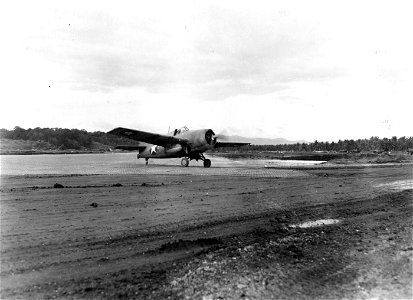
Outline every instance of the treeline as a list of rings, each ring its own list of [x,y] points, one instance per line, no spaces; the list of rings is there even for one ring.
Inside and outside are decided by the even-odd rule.
[[[112,135],[102,132],[87,132],[86,130],[53,128],[43,128],[25,129],[17,126],[12,130],[0,129],[0,138],[19,140],[44,141],[60,149],[74,149],[78,150],[85,149],[91,149],[94,143],[99,143],[111,147],[118,145],[136,145],[137,142],[129,139]],[[346,140],[340,140],[337,142],[323,142],[315,141],[311,143],[282,144],[278,145],[251,145],[238,148],[221,148],[215,150],[217,151],[232,151],[236,150],[240,152],[273,151],[298,151],[302,152],[313,151],[346,151],[350,152],[367,151],[404,151],[413,148],[413,137],[402,137],[398,138],[395,136],[390,139],[386,138],[371,137],[370,139]]]
[[[349,152],[370,151],[404,151],[413,148],[413,137],[402,137],[398,138],[395,136],[390,139],[386,138],[381,139],[377,137],[371,137],[370,139],[346,140],[340,140],[337,142],[323,142],[315,141],[311,143],[282,144],[278,145],[252,145],[241,147],[238,152],[274,151],[292,151],[299,152],[322,151],[334,151],[338,152],[343,151]],[[236,150],[236,148],[229,148],[226,150],[231,151]],[[217,151],[222,151],[221,149]]]
[[[41,141],[46,142],[55,147],[62,150],[69,149],[81,150],[84,149],[92,149],[94,143],[99,143],[111,147],[121,144],[128,145],[136,144],[137,142],[129,139],[116,136],[101,132],[88,132],[85,130],[56,128],[43,128],[25,129],[17,126],[12,130],[0,129],[0,138],[16,140],[22,140]]]

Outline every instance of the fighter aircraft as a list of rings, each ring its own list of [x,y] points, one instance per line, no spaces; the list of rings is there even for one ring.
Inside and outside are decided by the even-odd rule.
[[[189,161],[194,159],[197,161],[201,159],[205,168],[209,168],[212,162],[203,155],[205,151],[220,147],[236,147],[250,144],[251,143],[218,142],[218,136],[216,136],[212,129],[189,130],[186,126],[176,129],[167,135],[153,133],[119,127],[107,132],[110,134],[126,137],[133,140],[146,143],[146,145],[128,146],[117,146],[116,149],[133,150],[138,150],[137,158],[145,158],[147,165],[149,158],[182,158],[181,165],[186,168],[189,164]]]

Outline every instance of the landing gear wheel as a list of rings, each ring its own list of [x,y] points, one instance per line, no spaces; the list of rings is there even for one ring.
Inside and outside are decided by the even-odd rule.
[[[209,168],[211,165],[211,161],[209,159],[205,159],[203,162],[205,168]]]
[[[184,167],[188,167],[189,163],[189,160],[187,158],[183,158],[181,161],[181,165]]]
[[[149,158],[145,158],[145,164],[148,165],[148,162]]]

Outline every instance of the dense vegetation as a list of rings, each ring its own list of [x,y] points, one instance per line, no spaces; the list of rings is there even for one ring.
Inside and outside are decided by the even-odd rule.
[[[97,143],[105,145],[109,147],[114,147],[117,145],[133,145],[137,142],[126,138],[119,137],[102,132],[88,132],[85,130],[53,128],[44,128],[24,129],[20,127],[16,127],[12,130],[0,129],[0,138],[6,139],[19,140],[42,141],[52,145],[58,149],[73,149],[80,150],[93,148],[93,145]],[[370,139],[346,140],[340,140],[337,142],[323,142],[315,141],[311,143],[302,143],[278,145],[252,145],[236,149],[240,152],[273,151],[373,151],[377,150],[382,151],[405,151],[410,148],[413,148],[413,137],[402,137],[398,138],[394,136],[390,139],[386,138],[371,137]],[[235,148],[228,148],[227,151],[235,150]]]
[[[16,140],[22,140],[41,141],[46,142],[59,149],[65,150],[66,149],[77,149],[75,150],[89,149],[93,148],[93,144],[99,143],[111,147],[122,144],[123,145],[129,145],[136,144],[137,142],[129,139],[116,136],[101,132],[88,132],[85,130],[56,128],[44,128],[24,129],[20,127],[16,127],[12,130],[0,129],[0,138]]]
[[[315,151],[338,151],[336,152],[344,151],[348,152],[371,151],[405,151],[413,147],[413,137],[402,137],[398,138],[395,136],[390,139],[386,138],[381,139],[377,137],[372,137],[369,139],[347,140],[340,140],[337,142],[323,142],[315,141],[311,143],[304,143],[272,145],[252,145],[242,148],[247,151],[298,151],[302,152]]]

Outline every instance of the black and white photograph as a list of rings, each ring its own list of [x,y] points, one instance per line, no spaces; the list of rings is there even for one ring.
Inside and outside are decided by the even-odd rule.
[[[188,1],[77,1],[4,1],[0,6],[0,34],[2,41],[0,65],[0,299],[364,299],[413,299],[413,42],[411,36],[413,5],[408,1],[331,1],[321,0],[265,1]]]

